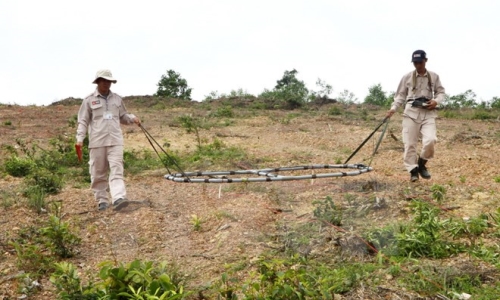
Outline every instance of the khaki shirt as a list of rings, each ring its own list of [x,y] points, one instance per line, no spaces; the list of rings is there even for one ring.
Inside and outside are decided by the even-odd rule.
[[[404,75],[400,82],[394,97],[394,101],[391,107],[391,109],[395,110],[402,105],[405,104],[404,113],[413,118],[417,118],[419,113],[425,113],[429,117],[436,117],[437,113],[435,109],[430,111],[424,108],[413,108],[408,100],[415,99],[421,97],[425,97],[429,99],[434,99],[439,104],[443,102],[445,98],[445,89],[442,85],[439,76],[435,72],[428,71],[423,75],[419,75],[416,70]],[[413,89],[413,74],[416,73],[416,80],[415,89]],[[429,86],[428,76],[431,76],[431,86]]]
[[[128,114],[122,99],[119,95],[110,92],[107,98],[102,96],[97,90],[84,99],[78,113],[77,142],[83,142],[88,130],[89,138],[89,148],[94,148],[110,146],[123,146],[123,138],[120,124],[132,124],[135,117],[133,114]]]

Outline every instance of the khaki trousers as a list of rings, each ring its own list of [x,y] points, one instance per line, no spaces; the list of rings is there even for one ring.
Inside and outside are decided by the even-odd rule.
[[[418,166],[417,146],[420,133],[422,136],[422,147],[420,155],[422,159],[428,160],[434,157],[434,147],[437,140],[435,117],[430,117],[426,116],[426,113],[419,113],[415,119],[408,116],[404,116],[403,121],[403,128],[404,156],[404,164],[408,172],[409,172]]]
[[[126,192],[123,173],[124,173],[123,160],[123,146],[109,146],[107,147],[90,148],[90,155],[89,166],[91,178],[91,188],[94,192],[95,198],[99,203],[108,203],[108,196],[107,191],[110,191],[113,204],[117,199],[126,198]]]

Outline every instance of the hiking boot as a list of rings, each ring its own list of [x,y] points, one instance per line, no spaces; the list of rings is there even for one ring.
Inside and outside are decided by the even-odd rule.
[[[419,179],[419,171],[418,167],[416,167],[410,171],[410,181],[413,182],[418,181]]]
[[[102,202],[98,204],[98,209],[99,211],[103,211],[107,209],[108,207],[108,203],[104,202]]]
[[[118,211],[126,207],[129,203],[127,199],[123,198],[120,198],[115,201],[114,200],[113,206],[113,210]]]
[[[428,171],[426,167],[427,160],[420,158],[419,157],[418,164],[418,171],[422,178],[426,179],[430,179],[431,178],[431,174]]]

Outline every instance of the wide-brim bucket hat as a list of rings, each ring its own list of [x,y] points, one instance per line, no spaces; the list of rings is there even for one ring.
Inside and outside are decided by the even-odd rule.
[[[110,81],[116,84],[117,82],[117,80],[113,78],[111,71],[107,69],[104,69],[97,71],[94,82],[92,83],[96,84],[99,78],[102,78]]]

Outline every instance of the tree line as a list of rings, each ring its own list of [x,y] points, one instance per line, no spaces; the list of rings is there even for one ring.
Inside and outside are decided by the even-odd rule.
[[[295,69],[290,70],[285,70],[282,78],[276,81],[276,86],[272,89],[266,89],[257,96],[252,95],[241,89],[232,91],[228,94],[221,94],[216,91],[213,91],[204,97],[206,101],[223,98],[237,97],[242,98],[259,98],[274,103],[276,107],[293,109],[299,108],[312,101],[319,99],[328,99],[345,104],[351,104],[358,103],[358,99],[355,94],[346,89],[339,93],[335,99],[329,98],[333,91],[332,86],[319,78],[316,82],[316,90],[308,89],[303,81],[297,78],[298,71]],[[187,80],[181,77],[180,73],[170,69],[162,76],[157,84],[157,89],[156,96],[176,99],[191,100],[191,95],[192,89],[188,84]],[[500,97],[494,97],[488,101],[478,101],[477,96],[471,89],[456,95],[446,95],[441,107],[448,109],[472,108],[495,109],[500,109]],[[372,85],[368,89],[368,95],[364,98],[363,103],[385,107],[390,107],[394,99],[395,92],[385,92],[380,83]]]

